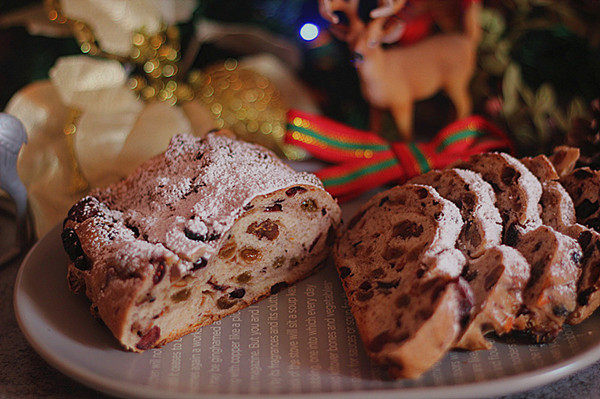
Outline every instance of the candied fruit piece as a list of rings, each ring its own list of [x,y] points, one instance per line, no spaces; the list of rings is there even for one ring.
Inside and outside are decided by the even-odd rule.
[[[237,276],[236,280],[240,283],[245,283],[251,280],[252,276],[251,272],[249,271],[247,271]]]
[[[234,306],[236,302],[236,301],[231,299],[227,296],[221,296],[217,301],[217,307],[220,309],[228,309]]]
[[[263,257],[260,251],[254,248],[245,248],[240,251],[240,255],[243,260],[249,263],[251,263],[259,260]]]
[[[235,252],[237,247],[236,243],[232,240],[223,246],[219,252],[218,256],[221,258],[226,259],[231,259]]]
[[[171,296],[171,300],[176,303],[178,303],[186,300],[190,297],[191,293],[191,289],[190,288],[186,288],[175,293]]]
[[[267,219],[259,223],[255,222],[251,223],[247,228],[246,233],[255,235],[260,239],[265,238],[271,241],[275,240],[279,234],[279,229],[277,223],[276,223],[270,219]]]

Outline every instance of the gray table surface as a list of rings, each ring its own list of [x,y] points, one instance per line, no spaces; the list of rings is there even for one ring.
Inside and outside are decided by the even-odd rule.
[[[6,267],[0,270],[0,398],[44,397],[49,398],[104,398],[108,396],[88,388],[64,375],[49,366],[29,345],[20,331],[15,318],[13,307],[13,288],[21,258]],[[600,398],[600,361],[590,367],[546,386],[518,394],[502,397],[511,399],[530,398],[556,398],[565,399]],[[0,253],[4,253],[11,241],[14,233],[14,225],[10,219],[0,216]]]

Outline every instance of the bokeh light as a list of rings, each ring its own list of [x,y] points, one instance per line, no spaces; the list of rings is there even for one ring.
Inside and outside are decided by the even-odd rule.
[[[306,41],[311,41],[315,39],[319,34],[319,28],[314,24],[310,23],[306,23],[301,27],[300,32],[300,36]]]

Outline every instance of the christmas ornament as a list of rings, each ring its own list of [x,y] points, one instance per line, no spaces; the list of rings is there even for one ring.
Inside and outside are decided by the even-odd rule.
[[[503,132],[482,117],[474,116],[454,122],[439,132],[433,140],[427,143],[389,143],[373,132],[360,131],[323,117],[292,110],[288,114],[286,141],[304,149],[316,158],[335,165],[324,168],[316,173],[330,193],[342,201],[352,198],[368,190],[390,183],[400,183],[410,178],[436,168],[443,168],[459,160],[463,160],[476,153],[499,150],[514,152],[513,144]]]
[[[320,0],[320,9],[323,16],[333,23],[331,31],[342,40],[347,41],[354,55],[354,61],[361,79],[361,88],[366,99],[375,107],[390,109],[402,140],[408,141],[412,138],[414,102],[430,97],[440,90],[444,90],[454,104],[458,118],[462,119],[471,113],[472,106],[469,90],[469,84],[475,67],[476,51],[480,35],[480,29],[478,19],[480,6],[478,1],[470,1],[465,13],[463,33],[443,33],[432,36],[406,47],[383,48],[381,44],[388,44],[398,42],[406,25],[396,15],[405,4],[407,0],[385,0],[383,5],[371,10],[368,18],[361,16],[359,10],[360,0]],[[342,24],[338,14],[344,14],[346,24]]]

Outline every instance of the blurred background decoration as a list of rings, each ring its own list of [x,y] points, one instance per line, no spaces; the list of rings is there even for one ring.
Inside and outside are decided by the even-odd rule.
[[[174,133],[189,132],[200,136],[213,127],[228,127],[243,139],[262,143],[288,159],[304,159],[306,153],[283,143],[287,111],[291,108],[326,116],[359,130],[371,127],[371,110],[360,91],[360,83],[349,48],[328,31],[329,23],[319,15],[318,0],[131,0],[50,0],[46,1],[4,0],[0,5],[0,109],[24,118],[30,141],[21,152],[18,171],[28,189],[38,235],[53,226],[63,215],[66,207],[94,187],[115,181],[142,161],[161,151]],[[470,89],[475,113],[490,119],[514,138],[522,155],[549,151],[554,145],[567,142],[588,148],[588,163],[599,165],[594,155],[600,147],[597,104],[592,101],[600,96],[600,4],[597,0],[484,0],[481,16],[482,34],[474,77]],[[460,29],[460,15],[447,6],[463,0],[409,0],[398,16],[407,24],[398,46],[408,46],[432,34]],[[454,119],[454,108],[444,93],[416,103],[414,127],[416,141],[426,141]],[[398,140],[398,133],[389,112],[379,114],[376,132],[390,141]],[[360,0],[360,11],[365,15],[379,4],[377,0]]]

